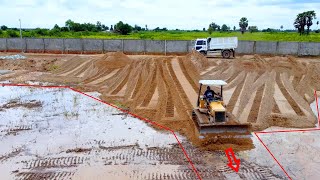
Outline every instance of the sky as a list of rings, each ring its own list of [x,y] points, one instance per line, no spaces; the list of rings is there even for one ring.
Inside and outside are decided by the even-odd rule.
[[[66,20],[70,19],[76,22],[84,23],[86,22],[95,23],[99,21],[108,26],[115,24],[120,20],[131,25],[138,25],[143,27],[147,24],[149,29],[166,27],[169,29],[183,29],[187,30],[207,28],[210,23],[214,22],[220,25],[225,24],[231,27],[236,26],[238,29],[240,17],[247,17],[249,22],[249,26],[258,26],[259,29],[272,28],[279,29],[282,24],[285,29],[294,29],[293,24],[295,18],[297,14],[305,11],[314,10],[320,18],[320,0],[220,0],[125,0],[0,0],[0,26],[5,25],[9,27],[19,27],[19,18],[22,23],[22,28],[52,28],[56,23],[60,26],[64,26]],[[312,29],[317,29],[316,21],[315,19]]]

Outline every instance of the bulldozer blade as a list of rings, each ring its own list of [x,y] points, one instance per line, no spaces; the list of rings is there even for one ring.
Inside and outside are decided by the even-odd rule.
[[[198,126],[198,130],[200,134],[235,134],[244,135],[251,134],[249,130],[250,129],[250,125],[244,125],[238,124],[240,125],[206,125]]]
[[[199,134],[212,134],[235,135],[249,135],[251,134],[250,129],[251,129],[251,125],[249,124],[237,124],[217,123],[211,123],[206,115],[202,113],[197,109],[195,109],[192,114],[192,118],[198,130]]]

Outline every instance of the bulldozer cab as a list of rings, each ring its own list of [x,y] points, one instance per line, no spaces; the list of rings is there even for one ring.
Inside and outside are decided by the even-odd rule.
[[[201,95],[203,85],[204,86],[208,86],[211,87],[211,90],[213,86],[218,87],[219,87],[220,91],[218,94],[219,94],[218,98],[217,96],[213,97],[213,101],[223,101],[223,86],[228,84],[225,81],[221,80],[200,80],[199,82],[200,86],[198,96],[197,107],[201,106],[200,105],[200,102],[202,98],[203,98],[205,97]]]
[[[200,133],[201,134],[211,133],[232,132],[247,132],[249,125],[247,124],[240,124],[236,122],[229,122],[227,114],[227,110],[226,106],[223,101],[223,86],[227,85],[226,81],[220,80],[200,80],[199,82],[200,86],[198,94],[198,98],[196,108],[194,108],[192,114],[192,118]],[[216,87],[220,90],[218,97],[214,97],[211,101],[202,94],[203,86]]]

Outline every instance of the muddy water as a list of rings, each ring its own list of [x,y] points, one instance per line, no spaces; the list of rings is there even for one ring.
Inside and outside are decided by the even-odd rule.
[[[130,164],[138,165],[130,169],[137,171],[146,169],[149,164],[155,165],[161,163],[156,150],[162,149],[165,150],[177,144],[176,140],[172,134],[157,131],[143,122],[106,105],[75,92],[65,89],[49,89],[18,87],[0,87],[0,170],[1,172],[0,179],[13,179],[15,176],[26,180],[29,176],[35,178],[41,175],[49,178],[62,177],[67,179],[71,177],[80,177],[95,178],[96,173],[80,174],[90,170],[105,169],[104,165],[108,164],[109,171],[114,173],[114,176],[121,177],[131,177],[127,173],[123,173],[112,166],[121,165],[126,169],[125,165]],[[178,166],[171,166],[171,171],[178,170]],[[93,96],[98,97],[100,93],[88,93]],[[184,138],[180,136],[177,137],[183,142]],[[83,171],[86,167],[90,167],[87,171]],[[167,167],[162,167],[162,170],[167,169]]]

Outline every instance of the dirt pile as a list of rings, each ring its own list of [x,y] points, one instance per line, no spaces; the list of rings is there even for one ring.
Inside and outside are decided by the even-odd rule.
[[[194,50],[192,52],[186,55],[184,59],[189,60],[190,60],[199,72],[207,68],[209,64],[208,59],[200,53]]]
[[[110,52],[108,53],[107,53],[100,59],[96,62],[98,68],[102,68],[113,69],[122,68],[125,66],[126,66],[132,62],[132,60],[127,56],[124,53],[120,52]]]

